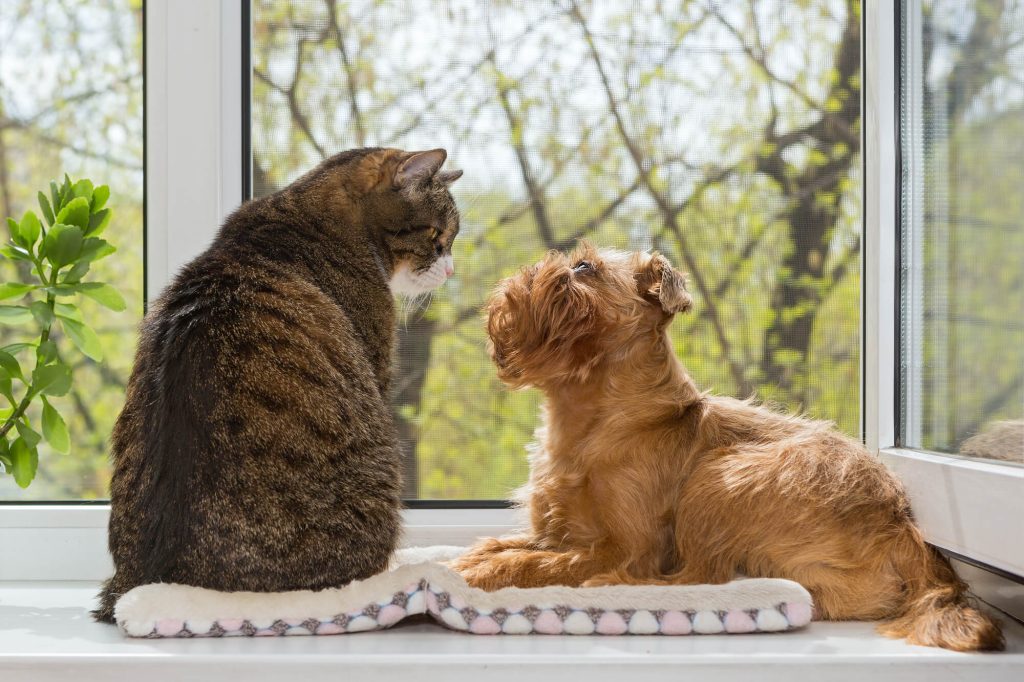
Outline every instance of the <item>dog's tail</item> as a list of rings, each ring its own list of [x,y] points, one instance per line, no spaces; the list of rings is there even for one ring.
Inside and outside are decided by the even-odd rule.
[[[958,651],[1003,650],[1005,643],[998,624],[993,618],[968,604],[965,583],[959,579],[947,559],[926,544],[915,526],[907,525],[894,540],[893,557],[896,570],[905,583],[905,598],[901,611],[897,617],[880,625],[878,630],[884,635],[897,638],[906,638],[910,643],[945,648]]]

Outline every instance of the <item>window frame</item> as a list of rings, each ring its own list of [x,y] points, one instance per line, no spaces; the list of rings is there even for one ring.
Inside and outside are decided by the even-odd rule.
[[[866,0],[863,6],[862,103],[864,234],[862,305],[862,422],[865,444],[902,478],[926,538],[938,547],[1015,576],[1024,576],[1024,543],[1008,541],[1004,533],[1024,516],[1024,469],[898,447],[898,351],[899,185],[900,157],[898,115],[900,1]],[[179,267],[202,251],[215,234],[216,228],[248,192],[248,140],[244,140],[248,70],[242,27],[248,19],[248,0],[148,0],[144,1],[146,286],[147,300],[151,302]],[[0,580],[100,580],[112,570],[106,546],[107,504],[13,504],[0,504],[0,546],[16,548],[0,566]],[[479,536],[504,534],[518,527],[516,511],[499,502],[414,501],[405,512],[405,544],[466,544]]]
[[[899,372],[899,273],[903,265],[899,252],[901,223],[900,202],[902,160],[899,134],[900,50],[899,34],[905,0],[898,0],[890,5],[879,0],[865,2],[862,60],[864,79],[863,138],[864,160],[864,271],[862,295],[864,299],[863,396],[865,444],[903,481],[924,536],[932,545],[1018,577],[1024,577],[1024,544],[1007,537],[1006,529],[1017,527],[1024,514],[1024,468],[903,447],[899,439],[900,399]]]

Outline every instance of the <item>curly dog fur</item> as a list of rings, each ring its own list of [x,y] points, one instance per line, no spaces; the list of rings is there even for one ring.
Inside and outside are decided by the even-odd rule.
[[[803,584],[813,594],[819,619],[888,619],[879,628],[886,635],[958,650],[1001,649],[1004,641],[996,622],[966,603],[965,588],[946,559],[924,543],[901,485],[860,443],[836,431],[831,424],[785,415],[747,401],[710,395],[699,390],[674,353],[666,331],[673,316],[692,307],[683,276],[661,255],[597,250],[585,243],[572,254],[551,253],[541,262],[500,283],[488,304],[488,334],[500,378],[513,388],[538,387],[547,397],[532,459],[530,479],[520,497],[530,516],[530,530],[521,536],[486,540],[454,564],[471,585],[493,590],[508,586],[722,583],[738,575],[788,578]]]

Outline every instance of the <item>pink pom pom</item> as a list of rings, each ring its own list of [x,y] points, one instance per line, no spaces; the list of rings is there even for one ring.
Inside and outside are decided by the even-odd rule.
[[[381,609],[377,616],[378,623],[383,627],[391,626],[399,621],[407,615],[406,610],[403,608],[393,604],[389,604]]]
[[[480,615],[473,620],[469,628],[472,633],[477,634],[488,635],[497,634],[501,631],[501,627],[494,619],[489,616],[484,615]]]
[[[545,609],[538,615],[533,624],[535,631],[542,634],[561,634],[563,630],[563,624],[556,614],[551,609]]]
[[[808,624],[811,620],[812,612],[810,606],[804,603],[788,602],[785,605],[785,614],[790,625],[796,627]]]
[[[756,631],[756,624],[746,612],[738,610],[730,610],[726,615],[724,622],[725,630],[730,633],[747,633]]]
[[[183,620],[173,619],[163,619],[156,622],[156,630],[157,634],[163,637],[174,637],[184,626]]]
[[[668,611],[662,616],[661,623],[661,633],[667,635],[687,635],[691,633],[692,627],[690,620],[684,613],[677,611]]]
[[[623,617],[619,614],[615,612],[604,612],[599,619],[596,625],[596,632],[603,635],[620,635],[625,633],[628,627]]]

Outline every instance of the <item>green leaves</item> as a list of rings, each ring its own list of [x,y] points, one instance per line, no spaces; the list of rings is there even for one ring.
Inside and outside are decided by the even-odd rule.
[[[76,225],[62,223],[62,218],[58,216],[58,222],[47,234],[40,249],[40,256],[47,259],[57,269],[75,261],[80,256],[83,245],[83,228]],[[73,218],[76,216],[63,216]],[[87,217],[84,222],[88,221]]]
[[[38,202],[48,226],[52,226],[55,221],[55,217],[52,206],[44,193],[41,190],[38,194]]]
[[[41,225],[35,213],[30,211],[26,211],[20,224],[20,231],[22,239],[20,243],[24,247],[29,248],[36,242],[41,232]]]
[[[71,441],[68,426],[49,398],[67,395],[73,386],[72,370],[62,357],[77,350],[98,363],[103,357],[102,345],[95,331],[87,324],[77,304],[83,296],[113,311],[125,311],[126,301],[116,289],[100,281],[84,281],[93,263],[115,252],[115,247],[97,236],[109,225],[113,211],[106,205],[111,192],[106,185],[95,186],[88,178],[73,182],[66,174],[60,184],[51,181],[48,194],[40,190],[37,199],[45,226],[36,213],[28,210],[19,221],[6,218],[11,240],[0,248],[0,254],[10,260],[25,261],[32,267],[12,271],[30,271],[33,281],[0,283],[0,301],[25,299],[22,305],[0,305],[0,325],[24,328],[30,334],[0,349],[0,466],[22,487],[27,487],[36,476],[39,458],[38,447],[45,442],[53,452],[69,453]],[[41,435],[33,424],[35,420],[41,421]]]
[[[43,438],[57,451],[64,454],[68,453],[70,449],[70,439],[66,424],[57,410],[44,398],[42,400],[43,405],[42,418]]]
[[[54,396],[66,395],[71,385],[71,374],[68,366],[58,363],[38,367],[33,371],[32,380],[32,393]]]
[[[33,447],[29,447],[23,438],[17,437],[11,446],[10,451],[10,457],[12,461],[12,472],[16,483],[22,488],[27,488],[35,476],[38,466],[38,451]]]
[[[0,308],[0,325],[20,325],[29,323],[33,320],[33,316],[29,308],[21,306],[16,306],[2,305]]]
[[[67,318],[61,317],[61,324],[68,336],[81,352],[95,361],[102,361],[103,355],[99,339],[95,332],[88,325]]]
[[[20,297],[37,288],[35,285],[19,283],[13,282],[15,283],[6,283],[0,284],[0,300],[3,300]]]
[[[59,224],[75,226],[83,231],[88,228],[90,217],[90,207],[89,200],[84,197],[76,197],[67,204],[58,214],[55,221]]]
[[[5,351],[0,351],[0,372],[4,373],[7,377],[12,377],[23,381],[22,371],[20,365],[15,357],[11,354]]]
[[[126,309],[126,303],[123,297],[114,288],[107,284],[96,282],[90,282],[77,285],[75,289],[104,306],[112,310],[120,312]]]

